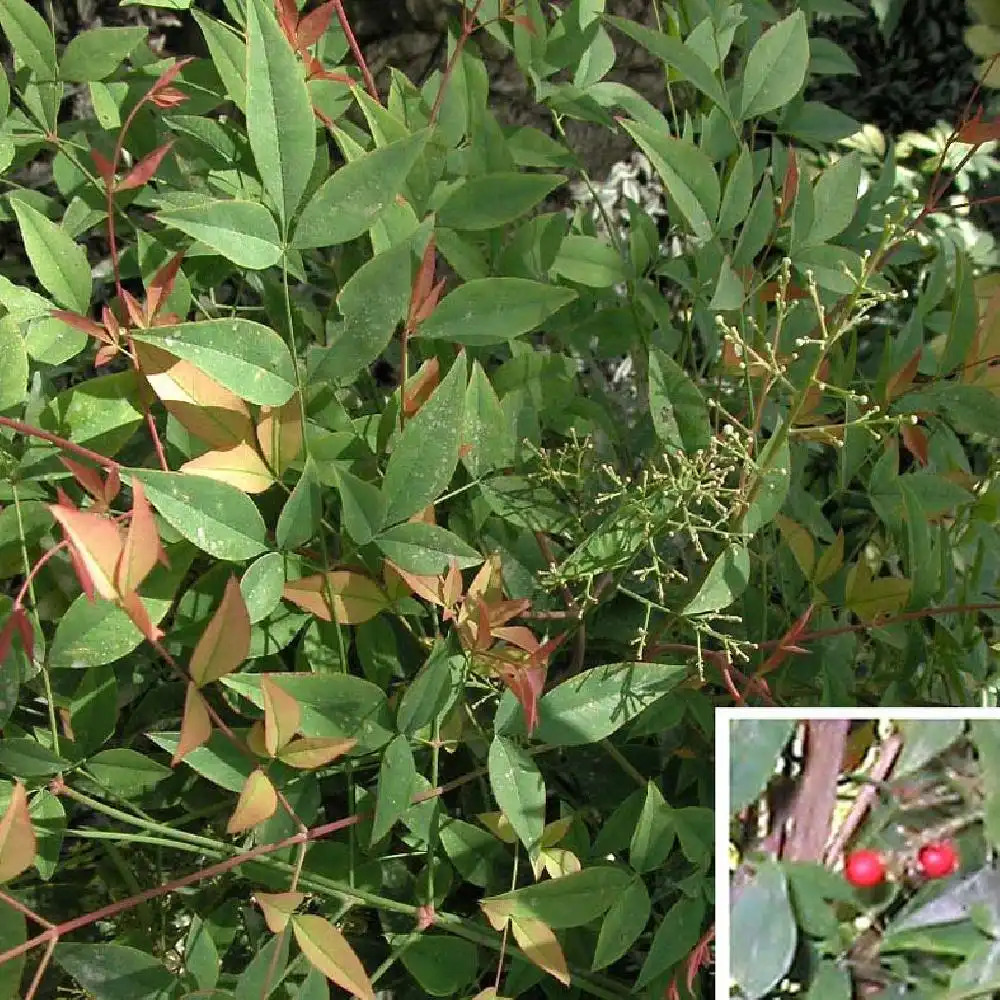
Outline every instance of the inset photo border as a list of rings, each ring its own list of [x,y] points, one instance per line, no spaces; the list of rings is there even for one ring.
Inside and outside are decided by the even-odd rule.
[[[1000,708],[883,708],[740,708],[716,709],[716,935],[715,942],[716,1000],[859,1000],[972,1000],[1000,995]]]

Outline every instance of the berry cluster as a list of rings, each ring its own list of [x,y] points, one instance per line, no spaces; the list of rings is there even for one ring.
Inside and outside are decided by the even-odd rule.
[[[869,849],[860,849],[849,854],[845,860],[844,874],[847,881],[856,888],[871,888],[880,884],[884,881],[887,871],[886,860],[880,852]],[[957,851],[951,840],[926,843],[917,851],[916,862],[917,869],[925,878],[934,879],[946,877],[957,871],[959,860]]]

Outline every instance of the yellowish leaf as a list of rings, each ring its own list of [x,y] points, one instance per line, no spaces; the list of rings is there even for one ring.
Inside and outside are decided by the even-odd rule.
[[[514,845],[518,842],[518,837],[506,816],[501,811],[477,814],[477,819],[497,838],[505,843]]]
[[[291,741],[280,750],[277,757],[288,765],[301,769],[314,769],[327,764],[353,749],[357,742],[355,739],[334,740],[334,739],[300,737]]]
[[[203,373],[191,363],[179,359],[157,347],[136,341],[134,346],[141,370],[158,398],[181,425],[214,448],[223,449],[232,447],[240,442],[253,441],[254,429],[247,403]]]
[[[816,563],[812,582],[818,586],[833,576],[839,570],[843,563],[844,549],[844,534],[840,529],[833,544],[826,548],[819,557]]]
[[[806,528],[790,518],[780,513],[775,517],[782,536],[807,580],[811,578],[815,563],[815,547],[812,536]]]
[[[341,624],[357,625],[368,621],[388,606],[388,600],[375,581],[363,574],[352,570],[337,570],[325,574],[333,601],[333,609],[327,602],[323,573],[286,582],[283,593],[285,598],[324,621],[336,620]]]
[[[36,839],[29,813],[25,786],[18,780],[14,786],[10,803],[0,823],[0,883],[6,883],[28,868],[33,862],[36,851]]]
[[[278,805],[277,793],[269,778],[258,768],[250,774],[240,794],[236,807],[227,825],[227,832],[234,834],[246,831],[274,814]]]
[[[204,476],[233,486],[248,494],[255,495],[266,491],[274,482],[273,476],[255,449],[247,442],[241,442],[233,447],[223,450],[211,450],[185,463],[180,467],[180,471]]]
[[[254,898],[261,909],[269,929],[276,934],[281,933],[287,925],[291,916],[301,904],[305,898],[304,893],[290,891],[281,893],[255,893]]]
[[[299,397],[297,391],[281,408],[262,407],[256,431],[261,450],[271,468],[280,476],[297,457],[301,451],[303,440],[303,435]]]
[[[515,940],[527,958],[566,986],[570,985],[571,979],[565,957],[555,934],[545,923],[532,918],[518,917],[511,920],[511,927]]]
[[[362,964],[342,933],[327,920],[317,915],[300,915],[292,918],[292,925],[297,943],[309,962],[334,983],[362,1000],[375,1000],[374,988]]]
[[[873,623],[879,618],[896,613],[906,605],[910,590],[910,582],[907,578],[893,577],[873,578],[867,565],[863,562],[855,564],[849,571],[846,582],[846,603],[848,608],[866,622]]]
[[[189,668],[192,679],[200,687],[229,674],[241,665],[249,653],[251,622],[236,576],[231,574],[221,602],[197,644],[190,660]]]

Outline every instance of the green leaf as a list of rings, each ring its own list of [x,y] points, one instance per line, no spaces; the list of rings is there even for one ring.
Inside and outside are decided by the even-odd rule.
[[[853,152],[841,158],[823,171],[815,185],[814,194],[814,221],[806,239],[807,243],[823,243],[838,235],[850,224],[856,210],[862,170],[859,154]]]
[[[456,997],[463,994],[464,989],[476,976],[478,968],[478,951],[474,943],[446,934],[434,934],[424,933],[406,945],[400,956],[402,963],[426,994],[437,997]]]
[[[764,32],[754,45],[748,55],[742,83],[741,117],[745,119],[770,112],[790,102],[798,93],[804,84],[810,58],[809,43],[805,14],[800,10],[796,10]]]
[[[930,529],[928,515],[919,498],[908,482],[911,477],[903,475],[898,481],[904,504],[907,538],[907,576],[911,582],[909,605],[914,608],[925,608],[940,587],[940,561],[934,559],[932,555]]]
[[[60,942],[55,948],[52,958],[95,1000],[172,1000],[181,994],[180,981],[156,957],[131,947],[114,944],[81,944]]]
[[[753,159],[748,146],[744,144],[726,183],[718,218],[718,229],[721,234],[728,234],[747,219],[751,207],[753,195]]]
[[[786,876],[779,865],[769,861],[758,863],[749,884],[743,886],[731,905],[731,972],[733,979],[745,996],[754,1000],[767,994],[787,973],[794,955],[797,939],[797,929],[789,897]],[[767,914],[767,920],[761,920],[761,914]]]
[[[242,39],[232,29],[196,8],[191,12],[201,30],[216,69],[230,99],[245,115],[246,109],[246,46]]]
[[[604,968],[624,956],[646,927],[651,911],[650,897],[642,879],[636,874],[613,903],[605,915],[598,938],[591,967],[595,971]]]
[[[851,1000],[853,989],[850,972],[847,968],[832,960],[823,960],[818,964],[815,975],[812,979],[805,1000]]]
[[[264,521],[252,500],[236,487],[198,475],[145,469],[127,469],[128,473],[141,480],[150,503],[171,526],[201,550],[221,560],[239,562],[253,558],[266,551]]]
[[[759,798],[774,774],[778,759],[795,730],[795,720],[753,719],[734,719],[729,722],[731,811],[734,815]]]
[[[631,881],[629,873],[622,868],[600,865],[545,881],[483,900],[483,905],[495,906],[499,910],[512,915],[538,919],[553,929],[579,927],[591,922],[606,913]]]
[[[134,338],[153,345],[191,363],[207,375],[246,401],[258,405],[281,406],[291,398],[296,389],[296,374],[291,354],[283,339],[271,329],[258,323],[237,317],[231,317],[137,330],[133,334]]]
[[[272,11],[263,0],[250,0],[246,5],[247,35],[247,79],[246,102],[247,135],[261,181],[276,206],[281,222],[287,227],[299,204],[309,181],[316,152],[316,125],[302,66],[279,27]]]
[[[216,786],[235,793],[241,792],[254,767],[254,761],[220,732],[214,731],[208,742],[184,756],[183,763]],[[176,752],[180,739],[179,732],[151,731],[147,735],[151,741],[171,755]]]
[[[138,752],[128,748],[114,748],[99,752],[87,762],[88,769],[97,781],[114,794],[127,798],[135,797],[148,791],[173,773],[170,768]]]
[[[257,623],[270,615],[278,606],[281,600],[285,579],[284,557],[280,553],[270,552],[257,559],[247,569],[240,580],[240,588],[249,616],[251,623]]]
[[[684,79],[710,98],[727,116],[731,116],[731,110],[721,83],[706,63],[692,48],[662,31],[656,31],[622,17],[605,15],[605,20],[640,44],[649,52],[680,73]]]
[[[25,915],[4,901],[0,901],[0,950],[7,951],[24,943],[27,938],[27,928]],[[0,996],[13,999],[22,996],[20,985],[27,954],[23,954],[0,965]]]
[[[453,665],[455,661],[462,662],[462,658],[453,654],[448,642],[438,639],[433,646],[427,661],[403,692],[397,715],[397,723],[400,730],[411,735],[428,726],[444,712],[453,694]]]
[[[406,522],[392,527],[381,533],[374,540],[379,550],[394,563],[407,571],[418,575],[435,576],[446,572],[453,559],[461,570],[483,563],[483,556],[453,533],[437,525],[423,522]]]
[[[656,434],[667,449],[683,451],[692,454],[709,446],[712,433],[708,409],[701,392],[677,362],[659,348],[653,347],[649,353],[649,408]]]
[[[647,784],[643,807],[633,833],[630,844],[629,863],[634,870],[641,873],[652,871],[661,867],[674,846],[676,833],[673,817],[673,811],[666,802],[661,791],[654,781]]]
[[[341,501],[341,514],[345,531],[358,546],[367,545],[386,521],[386,501],[381,491],[373,484],[365,481],[342,469],[335,467],[335,478]]]
[[[418,328],[417,335],[422,338],[443,340],[473,346],[486,346],[507,342],[538,327],[552,314],[577,298],[576,291],[521,278],[509,277],[494,277],[467,281],[445,296],[428,319]]]
[[[25,400],[28,388],[29,366],[25,340],[14,323],[5,316],[0,322],[0,411],[21,405]]]
[[[460,458],[471,477],[478,478],[497,469],[513,464],[514,448],[513,436],[505,420],[498,396],[482,366],[478,361],[474,361],[466,394],[462,440],[468,447]]]
[[[760,455],[758,468],[766,469],[762,476],[755,498],[741,520],[740,529],[749,536],[753,536],[762,527],[773,521],[783,505],[790,489],[791,477],[791,459],[787,435],[778,433],[776,427]]]
[[[313,674],[283,673],[275,678],[280,687],[300,704],[302,736],[329,739],[356,739],[358,743],[348,756],[356,756],[377,751],[393,737],[391,718],[385,693],[373,683],[356,676],[344,673]],[[261,674],[233,674],[221,679],[224,685],[248,699],[259,708],[263,708],[263,697],[260,686]]]
[[[415,794],[417,774],[413,756],[407,736],[400,734],[393,739],[386,748],[380,765],[375,810],[370,842],[373,846],[388,834],[392,827],[409,808],[411,797]]]
[[[285,504],[279,517],[276,528],[276,541],[279,548],[286,550],[293,550],[304,545],[313,538],[321,522],[323,511],[323,496],[322,485],[318,477],[315,463],[309,457],[304,466],[302,475]]]
[[[60,75],[63,80],[74,82],[100,81],[114,73],[123,61],[147,37],[147,29],[140,27],[97,27],[80,33],[71,38],[62,55],[60,62]]]
[[[19,58],[35,75],[39,80],[54,80],[58,77],[55,40],[44,18],[24,0],[4,0],[0,7],[0,24],[11,46]]]
[[[470,178],[452,192],[440,207],[438,217],[440,224],[455,230],[480,230],[496,228],[519,218],[547,197],[552,191],[566,180],[565,175],[515,172],[485,174]]]
[[[713,222],[718,213],[720,204],[720,184],[714,165],[707,155],[689,141],[658,132],[645,123],[624,119],[620,122],[642,149],[663,181],[664,187],[697,238],[706,241],[712,236]]]
[[[85,315],[89,314],[91,287],[91,273],[84,247],[80,245],[59,226],[52,222],[26,202],[11,196],[9,203],[17,218],[27,255],[38,280],[60,306]]]
[[[70,762],[30,738],[0,739],[0,768],[6,773],[24,779],[50,776],[70,768]]]
[[[641,989],[668,970],[684,957],[689,954],[701,935],[705,909],[705,904],[702,898],[681,897],[664,915],[655,935],[634,989]]]
[[[407,241],[374,256],[354,272],[337,295],[337,304],[344,319],[332,337],[332,341],[310,374],[310,383],[332,382],[343,385],[352,381],[360,370],[380,356],[390,342],[397,326],[406,316],[410,300],[412,271],[411,244]]]
[[[674,664],[637,662],[609,664],[587,670],[557,686],[539,700],[539,723],[532,736],[538,741],[556,746],[579,746],[595,743],[609,736],[672,690],[687,674],[687,668]],[[495,720],[495,730],[511,736],[524,735],[524,720],[516,699],[508,692],[503,698]]]
[[[683,609],[682,615],[694,615],[723,610],[735,601],[741,595],[747,584],[750,572],[750,559],[746,544],[742,542],[732,542],[717,556],[697,593]]]
[[[467,377],[466,355],[462,351],[429,399],[396,437],[382,483],[382,493],[386,500],[386,524],[394,524],[407,519],[437,499],[450,483],[457,466]]]
[[[106,665],[89,668],[84,674],[71,700],[70,709],[75,745],[78,753],[89,756],[99,749],[113,735],[118,719],[118,687],[113,669]]]
[[[583,235],[569,235],[563,239],[552,268],[558,274],[570,281],[596,288],[606,288],[627,280],[629,276],[629,270],[620,253],[601,239]]]
[[[740,270],[751,266],[755,257],[766,244],[775,221],[773,189],[769,175],[765,175],[755,197],[748,217],[741,230],[732,258],[733,267]]]
[[[216,251],[239,266],[254,269],[263,269],[273,266],[281,259],[282,249],[277,225],[271,213],[260,203],[230,199],[218,199],[183,208],[168,209],[157,214],[157,219],[166,225],[178,229]]]
[[[522,747],[498,734],[491,743],[488,758],[489,779],[494,798],[530,855],[534,856],[539,847],[545,822],[545,809],[546,793],[544,780],[533,758]]]
[[[746,293],[743,282],[731,266],[730,260],[727,256],[720,264],[718,280],[708,307],[711,312],[721,312],[741,309]]]
[[[300,250],[346,243],[366,232],[375,224],[401,191],[408,175],[423,150],[429,136],[429,130],[423,129],[415,134],[365,154],[337,169],[315,193],[304,207],[293,235],[292,246]]]

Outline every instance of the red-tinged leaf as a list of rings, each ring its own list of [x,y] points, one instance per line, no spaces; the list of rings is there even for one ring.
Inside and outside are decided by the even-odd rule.
[[[264,740],[268,755],[274,757],[292,738],[300,726],[301,712],[299,703],[279,686],[270,676],[264,676],[261,682],[264,716]]]
[[[900,433],[903,444],[907,449],[921,465],[926,466],[929,460],[927,435],[922,427],[908,423],[901,426]]]
[[[571,979],[565,957],[554,932],[540,920],[526,917],[511,917],[511,928],[515,940],[527,958],[566,986],[570,985]]]
[[[425,248],[419,268],[412,285],[408,313],[407,328],[411,330],[415,329],[415,321],[416,313],[429,294],[433,285],[436,251],[434,234],[432,233]]]
[[[992,141],[1000,140],[1000,116],[988,121],[982,121],[982,108],[978,108],[974,118],[960,127],[957,134],[957,140],[962,143],[973,145],[978,145]]]
[[[538,723],[538,702],[543,692],[547,674],[547,666],[528,666],[497,659],[493,664],[498,675],[520,704],[524,712],[527,734],[530,736]]]
[[[434,287],[420,305],[412,319],[412,328],[416,328],[428,318],[433,312],[437,304],[446,285],[447,279],[442,278]]]
[[[36,851],[36,840],[28,806],[25,787],[18,779],[14,786],[9,804],[0,823],[0,883],[6,883],[27,869],[33,862]]]
[[[170,109],[178,106],[184,103],[189,97],[177,88],[173,87],[168,87],[159,91],[150,98],[153,104],[162,109]]]
[[[404,581],[413,593],[442,607],[447,606],[441,595],[442,587],[442,582],[439,577],[421,576],[405,571],[389,560],[384,559],[384,572],[394,574]]]
[[[759,294],[763,302],[772,302],[776,300],[778,292],[780,288],[778,282],[768,282],[761,286]],[[810,294],[807,290],[791,281],[786,289],[785,296],[786,300],[804,299],[809,298]]]
[[[171,259],[156,272],[147,289],[147,311],[151,318],[158,314],[163,303],[170,295],[173,289],[178,271],[185,254],[183,250],[174,255]]]
[[[110,504],[119,494],[121,488],[120,467],[116,464],[111,467],[104,488],[104,500]]]
[[[356,82],[348,75],[341,72],[324,70],[318,60],[313,60],[311,64],[312,68],[308,79],[314,79],[329,80],[351,86]],[[330,118],[318,110],[314,108],[314,112],[326,127],[332,129],[334,124]]]
[[[144,308],[134,296],[127,290],[123,289],[121,294],[122,300],[125,306],[129,316],[130,322],[133,327],[146,327],[146,317]]]
[[[29,661],[34,662],[34,632],[23,607],[16,607],[12,613],[11,618],[20,636],[22,646]]]
[[[269,928],[275,934],[281,933],[287,925],[291,916],[305,899],[305,893],[290,891],[281,893],[266,893],[258,892],[254,894],[253,899],[260,907]]]
[[[189,683],[187,690],[179,740],[171,763],[175,767],[187,754],[208,742],[212,733],[212,724],[206,701],[194,683]]]
[[[97,169],[99,175],[104,181],[107,188],[112,188],[114,185],[114,177],[115,169],[113,164],[102,154],[98,150],[94,149],[90,151],[91,158]]]
[[[424,904],[418,907],[417,916],[418,914],[417,930],[421,932],[433,926],[436,920],[436,912],[433,904]]]
[[[60,460],[73,475],[79,484],[106,510],[108,506],[105,502],[105,484],[97,470],[77,462],[64,456],[60,456]]]
[[[894,372],[887,381],[885,402],[890,402],[907,391],[912,384],[917,371],[923,348],[919,348],[903,368]]]
[[[424,362],[418,370],[406,382],[403,395],[404,401],[404,414],[408,417],[415,415],[431,395],[440,381],[440,367],[438,359],[434,357]]]
[[[500,626],[491,628],[495,638],[501,639],[517,647],[530,653],[534,653],[540,646],[538,640],[528,627],[522,626]]]
[[[133,506],[129,526],[117,568],[116,581],[119,592],[123,594],[137,589],[158,561],[168,566],[165,553],[161,545],[152,508],[147,499],[141,481],[133,478]]]
[[[147,610],[136,591],[132,591],[123,594],[120,599],[121,606],[131,620],[149,642],[157,642],[163,638],[165,634],[149,617]]]
[[[173,145],[173,140],[170,140],[142,158],[116,186],[116,191],[121,191],[144,186],[155,174],[160,164]]]
[[[240,795],[235,809],[227,825],[227,833],[234,834],[244,832],[271,817],[277,809],[278,805],[277,793],[272,783],[265,773],[258,768],[249,775]]]
[[[107,304],[102,307],[102,322],[106,330],[115,344],[120,341],[121,328],[117,317]]]
[[[779,666],[787,657],[790,653],[807,654],[806,650],[793,644],[804,632],[807,624],[816,606],[812,602],[780,639],[779,644],[757,672],[757,676],[761,676],[771,672]]]
[[[101,367],[111,362],[116,357],[120,350],[117,345],[105,345],[98,349],[95,355],[94,361],[95,367]]]
[[[789,146],[788,150],[787,165],[783,183],[779,214],[779,218],[784,218],[795,198],[798,186],[798,172],[797,159],[794,147]]]
[[[451,608],[455,606],[461,598],[463,582],[456,560],[451,558],[449,568],[442,585],[442,596],[448,607]],[[433,515],[433,508],[430,513]]]
[[[302,18],[297,28],[298,51],[304,51],[319,41],[327,31],[335,6],[334,0],[329,0]]]
[[[101,325],[88,318],[67,310],[53,309],[51,315],[69,325],[105,343],[110,343],[111,339],[109,335]]]
[[[292,48],[297,49],[297,35],[298,13],[294,0],[275,0],[275,10],[279,26]]]
[[[179,60],[172,66],[165,70],[154,84],[149,93],[155,93],[169,86],[187,64],[195,60],[195,57],[189,56]]]
[[[193,682],[201,687],[231,673],[241,665],[249,654],[251,625],[249,614],[235,575],[230,575],[221,603],[198,642],[189,662],[189,669]]]
[[[115,569],[122,550],[122,540],[118,526],[102,515],[95,512],[81,511],[59,504],[50,504],[49,509],[63,529],[72,550],[76,552],[97,592],[107,600],[114,601],[119,596],[115,584]]]
[[[21,609],[17,608],[9,616],[0,629],[0,666],[5,662],[12,648],[14,635],[18,630],[16,622],[17,616],[21,613]]]
[[[329,979],[348,993],[363,1000],[375,1000],[374,988],[362,964],[342,933],[323,917],[316,915],[299,915],[292,918],[292,926],[297,943],[308,961]]]

